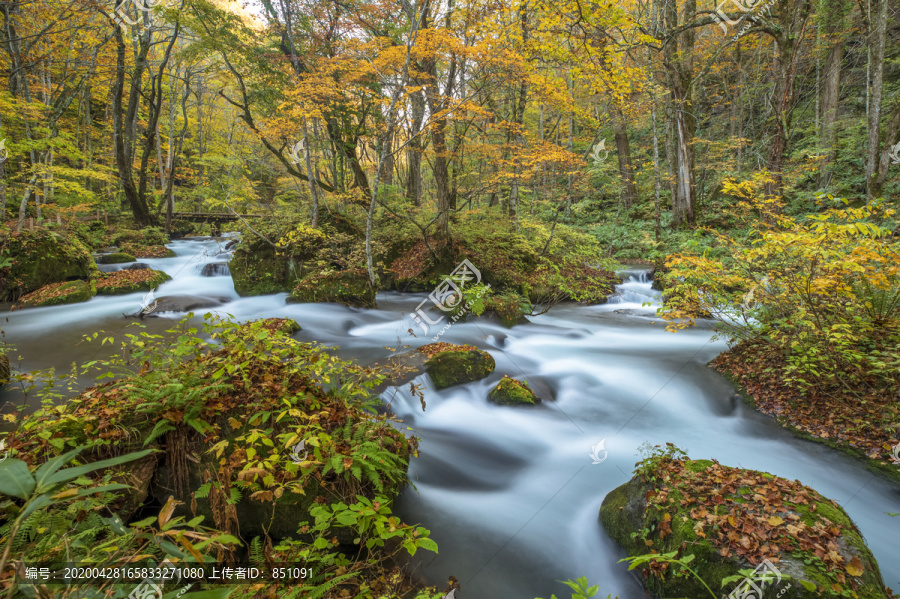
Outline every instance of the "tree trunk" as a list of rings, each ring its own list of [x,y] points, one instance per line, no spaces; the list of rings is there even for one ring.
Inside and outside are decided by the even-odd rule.
[[[869,31],[875,34],[871,48],[871,94],[869,98],[868,121],[867,131],[868,135],[866,169],[867,193],[870,197],[875,197],[881,192],[877,185],[879,165],[881,122],[881,106],[883,95],[883,79],[886,37],[888,0],[878,0],[877,12],[875,22],[870,24]]]
[[[623,187],[623,207],[629,209],[636,204],[638,196],[634,176],[630,152],[630,148],[629,139],[626,128],[625,117],[621,110],[616,109],[615,130],[615,136],[618,158],[619,172]]]
[[[830,45],[825,61],[821,111],[821,144],[826,153],[825,162],[819,172],[819,187],[823,189],[829,186],[833,174],[833,170],[837,157],[835,126],[837,119],[841,72],[841,65],[844,43],[842,39]]]
[[[420,206],[422,197],[422,186],[421,167],[422,153],[424,149],[424,145],[421,140],[421,133],[425,110],[425,99],[423,91],[420,90],[411,94],[410,99],[412,120],[410,133],[411,137],[408,147],[407,154],[408,167],[406,188],[407,195],[414,206]]]

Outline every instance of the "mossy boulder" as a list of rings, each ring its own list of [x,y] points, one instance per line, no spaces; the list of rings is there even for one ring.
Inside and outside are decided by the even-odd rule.
[[[310,275],[300,280],[294,288],[287,301],[299,303],[332,302],[357,307],[375,308],[376,304],[375,298],[376,292],[375,288],[370,285],[366,271],[361,269],[346,270]]]
[[[503,405],[534,405],[541,401],[530,388],[527,382],[522,381],[504,376],[493,389],[489,393],[487,398],[491,401]]]
[[[290,291],[290,263],[283,256],[279,256],[270,244],[257,238],[253,238],[237,247],[229,263],[229,267],[236,291],[240,296],[252,296]]]
[[[120,247],[126,244],[132,244],[140,246],[155,245],[163,245],[169,242],[169,236],[165,233],[163,229],[156,227],[148,227],[140,230],[128,229],[120,229],[110,236],[110,245]]]
[[[105,254],[97,256],[96,259],[97,264],[115,264],[131,262],[135,262],[136,258],[129,254],[122,252],[114,252],[116,253]]]
[[[175,257],[176,253],[162,244],[140,246],[133,244],[123,244],[122,249],[127,252],[134,255],[138,259],[166,258],[171,257]]]
[[[0,232],[0,249],[12,261],[0,276],[0,301],[15,300],[46,285],[70,280],[87,278],[97,268],[87,247],[74,236],[65,236],[48,229],[39,228],[33,231],[9,232]]]
[[[492,373],[496,365],[494,359],[489,353],[471,346],[457,345],[446,343],[434,343],[422,347],[418,349],[430,357],[425,363],[425,368],[437,389],[441,389],[456,385],[463,384],[483,379]]]
[[[30,307],[49,306],[76,303],[87,301],[93,297],[93,291],[90,285],[81,280],[50,284],[22,297],[19,305]]]
[[[128,494],[119,509],[128,514],[146,490],[163,504],[171,496],[181,502],[172,517],[205,515],[204,525],[245,537],[297,538],[301,522],[314,520],[309,509],[315,504],[353,503],[357,497],[395,499],[406,482],[410,456],[416,452],[416,440],[395,427],[388,415],[374,415],[350,398],[369,394],[362,382],[349,384],[340,394],[321,385],[319,377],[363,382],[370,375],[352,363],[332,361],[318,346],[294,342],[284,332],[285,319],[268,319],[240,324],[229,322],[216,323],[215,342],[208,344],[195,334],[180,339],[174,351],[170,339],[139,341],[152,367],[136,375],[90,387],[58,409],[41,409],[27,416],[20,429],[9,437],[9,447],[31,464],[64,451],[63,444],[54,444],[26,431],[39,430],[49,438],[63,439],[68,446],[86,446],[79,458],[89,462],[146,447],[165,449],[138,467],[137,494]],[[322,537],[351,543],[355,535],[350,530],[335,527]]]
[[[139,270],[122,270],[111,273],[103,273],[97,276],[95,285],[98,295],[118,295],[154,289],[164,282],[171,280],[171,277],[164,272],[150,269],[141,269]]]
[[[890,599],[877,564],[856,526],[838,504],[796,481],[789,481],[764,472],[726,467],[709,460],[691,460],[667,454],[644,459],[632,480],[610,492],[603,501],[599,516],[603,529],[631,556],[677,552],[677,560],[693,555],[690,566],[711,589],[730,593],[744,578],[721,585],[723,578],[738,575],[741,569],[752,569],[767,559],[775,565],[781,578],[771,593],[785,599],[830,596],[853,591],[859,598]],[[641,566],[645,585],[651,597],[692,598],[709,596],[701,582],[675,564],[654,560]]]

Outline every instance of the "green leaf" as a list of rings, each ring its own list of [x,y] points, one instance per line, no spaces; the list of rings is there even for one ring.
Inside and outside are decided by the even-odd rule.
[[[438,553],[438,546],[436,542],[429,538],[422,538],[424,539],[419,539],[417,543],[419,547],[426,550],[431,551]]]
[[[20,499],[27,500],[35,489],[36,484],[26,463],[17,459],[11,458],[3,461],[0,465],[0,493],[16,497]]]
[[[72,480],[84,474],[97,470],[101,470],[113,466],[118,465],[140,459],[156,451],[152,449],[135,452],[109,459],[91,463],[76,467],[66,469],[49,476],[39,488],[42,491],[57,484]]]
[[[806,580],[800,579],[799,580],[800,583],[806,590],[811,591],[815,591],[817,587],[817,585],[816,584]]]
[[[42,487],[47,479],[68,463],[81,452],[81,447],[50,459],[39,467],[35,472],[34,477],[38,487]]]

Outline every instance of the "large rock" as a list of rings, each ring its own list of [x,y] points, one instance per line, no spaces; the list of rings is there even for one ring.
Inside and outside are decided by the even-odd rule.
[[[113,252],[115,253],[102,254],[96,257],[97,264],[115,264],[131,262],[135,262],[136,258],[129,254],[122,252]]]
[[[172,279],[165,272],[153,270],[142,269],[138,270],[122,270],[111,273],[102,273],[96,280],[96,290],[99,295],[119,295],[142,291],[149,291],[156,288],[161,284]]]
[[[436,388],[441,389],[460,384],[464,384],[485,378],[491,374],[495,367],[495,361],[489,353],[470,346],[458,346],[447,343],[437,343],[424,346],[418,349],[430,357],[425,364],[426,370],[432,379]]]
[[[188,312],[210,308],[216,308],[228,302],[228,298],[221,297],[203,296],[174,295],[160,297],[155,300],[156,306],[151,314],[167,312]]]
[[[61,305],[87,301],[93,297],[93,291],[90,285],[81,280],[50,284],[22,297],[19,305],[32,307]]]
[[[229,265],[236,292],[242,296],[251,296],[290,291],[290,265],[288,260],[277,254],[275,249],[268,243],[255,237],[253,240],[241,244],[236,248]]]
[[[491,401],[503,405],[534,405],[541,401],[530,388],[527,382],[521,381],[506,376],[505,375],[489,393],[487,398]]]
[[[0,233],[0,248],[11,261],[9,274],[0,277],[0,301],[14,300],[46,285],[70,280],[87,278],[97,268],[87,247],[75,237],[66,237],[47,229],[39,228],[33,231],[27,231],[8,233]]]
[[[774,564],[782,578],[771,591],[771,596],[783,599],[830,596],[853,590],[861,597],[889,599],[877,563],[856,526],[839,505],[796,481],[789,481],[766,473],[722,466],[712,461],[680,458],[671,451],[658,452],[641,462],[634,478],[606,495],[600,510],[600,522],[608,534],[631,556],[676,552],[678,560],[693,556],[690,566],[709,587],[729,594],[741,581],[720,584],[724,578],[738,574],[740,569],[752,569],[766,559]],[[679,566],[658,561],[641,565],[645,587],[652,597],[695,598],[708,596],[708,592],[698,579],[686,572],[678,576]]]
[[[340,303],[355,307],[375,308],[376,289],[370,285],[367,273],[364,269],[350,269],[321,274],[311,274],[299,281],[288,298],[289,302],[303,303],[326,302]]]
[[[229,267],[227,262],[211,262],[204,265],[201,271],[201,276],[209,277],[222,276],[228,276],[230,273]]]

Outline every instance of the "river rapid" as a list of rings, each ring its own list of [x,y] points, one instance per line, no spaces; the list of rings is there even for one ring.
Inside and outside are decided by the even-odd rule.
[[[523,599],[570,595],[559,581],[585,576],[600,587],[599,597],[643,598],[639,583],[618,560],[626,556],[599,526],[598,511],[606,493],[630,479],[641,444],[673,442],[695,458],[716,459],[726,465],[762,470],[809,485],[839,503],[856,522],[879,563],[886,585],[900,589],[899,519],[886,514],[900,511],[900,491],[848,458],[820,444],[798,439],[736,397],[732,384],[705,365],[727,347],[702,326],[671,334],[653,313],[658,299],[643,271],[628,271],[614,301],[601,306],[562,305],[509,330],[486,318],[455,322],[439,340],[473,345],[491,352],[498,366],[487,380],[436,391],[425,375],[415,381],[425,387],[426,410],[404,389],[387,389],[381,397],[420,439],[420,457],[412,460],[409,474],[414,486],[400,496],[395,510],[407,523],[417,522],[430,529],[441,553],[416,555],[419,572],[429,583],[444,587],[449,576],[459,578],[464,599]],[[293,317],[303,328],[295,338],[339,347],[339,355],[369,363],[393,354],[390,348],[428,344],[444,323],[424,334],[409,316],[425,294],[379,293],[377,310],[356,309],[334,304],[285,304],[286,294],[238,298],[230,276],[200,276],[203,265],[227,259],[221,240],[179,240],[169,244],[177,257],[140,260],[173,276],[155,295],[196,295],[217,298],[224,304],[213,311],[241,321],[264,317]],[[66,373],[73,365],[108,355],[111,349],[81,342],[82,336],[100,330],[120,336],[129,322],[121,315],[139,310],[143,293],[95,298],[81,304],[7,312],[3,325],[13,365],[23,371],[52,367]],[[504,375],[526,380],[544,401],[536,407],[503,407],[488,403],[487,392]],[[0,403],[33,402],[10,384],[0,394]],[[183,314],[143,320],[151,332],[168,327]]]

